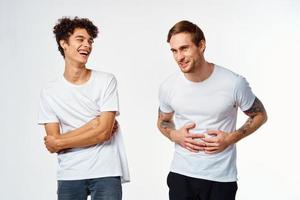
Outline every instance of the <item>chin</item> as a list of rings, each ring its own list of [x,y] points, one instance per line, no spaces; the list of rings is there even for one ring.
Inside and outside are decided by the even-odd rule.
[[[191,73],[193,71],[192,68],[188,67],[184,68],[180,68],[183,73]]]
[[[88,60],[78,60],[79,63],[85,65],[86,64]]]

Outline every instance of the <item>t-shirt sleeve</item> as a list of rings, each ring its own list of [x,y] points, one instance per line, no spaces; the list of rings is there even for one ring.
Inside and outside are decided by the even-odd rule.
[[[117,85],[117,81],[115,77],[113,76],[108,80],[107,85],[102,94],[101,102],[97,102],[100,104],[100,108],[101,112],[110,111],[116,111],[118,116],[119,114],[119,103]]]
[[[170,104],[170,100],[168,99],[170,99],[168,94],[170,94],[165,90],[164,86],[161,86],[159,89],[159,107],[160,111],[161,111],[165,113],[170,113],[174,111]]]
[[[38,124],[42,125],[46,123],[50,123],[59,122],[59,120],[55,113],[54,112],[51,108],[49,104],[49,98],[46,94],[44,90],[42,90],[40,96],[40,101],[38,115]]]
[[[249,109],[253,104],[256,97],[253,93],[249,84],[245,78],[241,76],[239,76],[236,82],[235,89],[235,93],[234,91],[235,97],[235,101],[242,111],[245,111]]]

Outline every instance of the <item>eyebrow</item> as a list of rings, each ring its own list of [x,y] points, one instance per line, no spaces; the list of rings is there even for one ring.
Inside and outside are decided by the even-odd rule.
[[[85,39],[86,37],[82,35],[76,35],[75,38],[80,38]],[[94,42],[94,39],[91,37],[88,38],[89,41]]]
[[[185,48],[188,48],[190,46],[188,45],[183,45],[181,46],[177,49],[181,50]],[[173,48],[169,49],[173,52],[173,51],[177,51],[177,50]]]
[[[76,35],[75,38],[86,38],[82,35]]]

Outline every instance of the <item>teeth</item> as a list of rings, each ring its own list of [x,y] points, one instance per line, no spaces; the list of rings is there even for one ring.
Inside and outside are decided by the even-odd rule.
[[[88,55],[89,53],[87,51],[81,50],[78,52],[81,54]]]

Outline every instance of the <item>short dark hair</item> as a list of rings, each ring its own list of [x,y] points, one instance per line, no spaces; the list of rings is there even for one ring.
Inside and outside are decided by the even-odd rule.
[[[65,17],[58,19],[58,23],[54,26],[53,31],[54,35],[55,34],[57,45],[58,43],[58,49],[64,58],[64,51],[62,47],[60,45],[60,40],[65,40],[67,43],[69,38],[73,33],[76,28],[81,28],[86,29],[86,30],[88,33],[93,39],[97,37],[98,33],[98,29],[90,20],[86,18],[82,18],[76,17],[72,19],[73,18],[68,17]]]
[[[177,23],[170,29],[168,34],[167,41],[169,43],[172,36],[177,34],[180,33],[190,33],[192,38],[192,42],[198,47],[200,43],[201,39],[205,41],[205,37],[203,31],[195,24],[191,22],[184,20]]]

